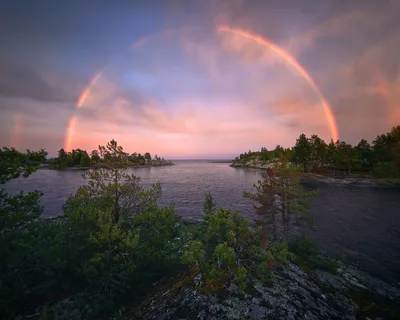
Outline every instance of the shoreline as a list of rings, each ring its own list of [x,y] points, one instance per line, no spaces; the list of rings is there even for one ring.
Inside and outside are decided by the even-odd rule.
[[[39,170],[48,170],[69,171],[86,171],[92,169],[100,169],[105,167],[100,166],[80,167],[76,167],[56,168],[52,167],[49,165],[44,165],[39,168]],[[166,163],[153,164],[137,165],[127,165],[127,168],[143,168],[158,167],[171,166],[175,165],[174,163],[170,162]]]
[[[379,186],[396,187],[400,187],[400,179],[381,179],[370,177],[362,177],[355,175],[347,175],[349,174],[339,176],[339,175],[336,176],[331,173],[308,173],[300,172],[301,176],[301,180],[304,182],[316,182],[332,184],[339,185],[346,185],[369,186]],[[265,170],[269,167],[268,165],[240,164],[233,164],[228,165],[233,168],[251,169],[258,170]]]

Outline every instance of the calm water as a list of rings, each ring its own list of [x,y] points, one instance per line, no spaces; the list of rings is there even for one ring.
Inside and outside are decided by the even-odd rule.
[[[400,190],[395,188],[338,186],[322,184],[307,184],[307,187],[320,189],[320,195],[313,199],[311,212],[316,218],[315,228],[304,230],[317,241],[323,249],[331,254],[343,253],[348,261],[359,266],[368,271],[390,281],[400,282]],[[205,192],[211,192],[219,206],[240,210],[248,216],[253,216],[252,203],[242,197],[243,191],[251,191],[253,185],[260,177],[259,171],[249,169],[237,169],[229,167],[226,163],[210,163],[198,161],[175,161],[176,165],[168,167],[134,168],[128,170],[142,178],[143,185],[148,186],[160,180],[163,188],[162,204],[174,203],[177,213],[188,219],[197,219],[201,218],[203,201]],[[44,193],[42,200],[45,210],[45,215],[51,217],[61,214],[61,207],[70,194],[74,193],[79,186],[85,183],[79,171],[63,171],[41,170],[26,179],[15,180],[6,185],[6,189],[12,192],[20,190],[28,191],[36,188]]]

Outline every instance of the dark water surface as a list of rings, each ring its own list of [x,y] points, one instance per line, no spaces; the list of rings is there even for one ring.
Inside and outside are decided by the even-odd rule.
[[[307,183],[307,187],[320,189],[320,194],[311,201],[312,205],[311,214],[316,217],[315,227],[305,231],[318,242],[322,249],[331,254],[343,253],[348,261],[386,280],[400,282],[400,189],[396,188],[363,186],[330,185],[321,183]],[[143,185],[148,186],[160,180],[163,188],[162,204],[175,203],[176,212],[185,218],[196,219],[201,218],[203,201],[205,192],[211,192],[219,206],[240,210],[248,216],[253,216],[252,203],[242,197],[243,191],[251,191],[253,185],[260,177],[260,172],[250,169],[230,168],[227,163],[209,163],[202,161],[176,161],[174,166],[165,167],[133,168],[129,170],[142,178]],[[70,194],[74,193],[79,186],[85,183],[79,171],[63,171],[41,170],[25,179],[17,179],[5,185],[5,189],[14,192],[19,190],[28,191],[36,188],[44,193],[42,200],[46,216],[53,217],[62,214],[61,207]]]

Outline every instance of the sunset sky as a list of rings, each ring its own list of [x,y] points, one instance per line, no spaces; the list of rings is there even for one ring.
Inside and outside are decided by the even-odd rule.
[[[317,134],[328,141],[338,133],[340,139],[355,144],[362,138],[373,140],[377,134],[389,131],[391,127],[400,124],[400,0],[279,0],[214,0],[105,1],[98,0],[36,1],[8,0],[2,2],[0,13],[0,146],[13,146],[20,150],[45,148],[53,156],[62,148],[80,148],[90,151],[114,138],[129,152],[148,152],[168,158],[231,158],[249,149],[274,148],[276,144],[291,147],[300,133]]]

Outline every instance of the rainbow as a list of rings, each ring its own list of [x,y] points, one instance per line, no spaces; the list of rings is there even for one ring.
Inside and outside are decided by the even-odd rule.
[[[22,112],[18,112],[14,117],[13,126],[10,141],[10,147],[13,147],[17,149],[21,148],[21,135],[24,124],[23,125],[24,119]]]
[[[318,87],[315,82],[309,74],[297,61],[291,54],[282,48],[275,44],[258,35],[245,31],[241,29],[234,28],[224,25],[216,27],[218,32],[229,32],[243,37],[254,41],[259,44],[269,48],[279,56],[284,59],[287,64],[295,69],[310,85],[319,98],[323,107],[326,119],[329,125],[330,130],[333,140],[336,141],[339,139],[339,135],[335,117],[334,116],[331,108]]]
[[[102,76],[102,71],[96,73],[84,90],[83,90],[76,103],[76,109],[78,109],[82,107],[86,101],[89,95],[92,88]],[[64,150],[68,152],[72,150],[72,141],[75,130],[77,119],[75,115],[70,118],[67,128],[66,135],[64,141]]]
[[[76,104],[76,108],[81,108],[84,104],[88,97],[92,88],[100,78],[102,75],[102,71],[101,71],[97,73],[96,73],[94,77],[92,78],[87,86],[81,94]]]
[[[241,29],[235,28],[225,25],[220,25],[215,29],[220,33],[231,33],[254,41],[257,43],[270,49],[281,58],[300,75],[304,78],[319,98],[324,111],[325,116],[328,123],[331,135],[334,141],[339,140],[339,134],[335,118],[331,108],[313,79],[300,63],[287,51],[276,44],[256,34]],[[104,73],[99,70],[90,81],[86,88],[82,92],[76,103],[76,108],[79,109],[84,105],[89,95],[91,90]],[[72,116],[69,121],[64,144],[64,149],[67,151],[71,150],[72,142],[77,120],[76,116]],[[131,49],[135,49],[145,43],[152,36],[161,33],[157,33],[150,36],[142,37],[129,47]],[[171,28],[167,30],[160,32],[166,36],[171,32]]]
[[[72,116],[69,121],[67,129],[67,133],[65,137],[64,145],[64,149],[67,153],[68,152],[72,150],[72,141],[75,130],[77,119],[77,117],[76,116]]]
[[[81,93],[76,103],[76,109],[79,109],[83,107],[89,95],[91,90],[102,76],[104,71],[99,71],[94,75],[85,88]],[[77,117],[72,115],[67,126],[66,135],[64,141],[64,151],[72,151],[72,142],[75,129],[77,121]],[[132,44],[128,49],[134,49],[145,43],[151,36],[147,36],[141,38]]]

